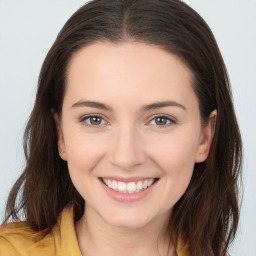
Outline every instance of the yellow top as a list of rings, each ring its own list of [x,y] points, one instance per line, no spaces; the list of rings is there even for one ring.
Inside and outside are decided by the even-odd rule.
[[[22,222],[7,224],[0,227],[0,256],[82,256],[79,247],[74,227],[73,208],[72,207],[68,208],[65,208],[58,219],[57,223],[49,234],[45,235],[44,231],[36,232],[30,229],[26,222]],[[189,256],[188,248],[183,245],[180,241],[178,245],[177,252],[178,256]]]

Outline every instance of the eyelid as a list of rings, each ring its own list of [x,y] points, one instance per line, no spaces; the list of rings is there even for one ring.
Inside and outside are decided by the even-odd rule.
[[[79,119],[79,121],[83,123],[86,126],[94,128],[101,128],[102,125],[91,125],[87,123],[85,123],[85,120],[91,117],[98,117],[105,121],[108,125],[110,123],[104,119],[106,118],[104,117],[100,114],[87,114]],[[159,117],[163,117],[169,120],[170,122],[169,124],[161,125],[154,125],[159,128],[164,128],[169,127],[169,126],[177,123],[177,120],[174,118],[168,115],[164,114],[158,114],[151,117],[151,118],[148,123],[152,121],[156,118]]]
[[[79,120],[79,122],[84,123],[82,124],[88,127],[97,128],[101,128],[102,125],[92,125],[85,122],[85,120],[91,117],[98,117],[102,119],[103,120],[108,124],[109,122],[106,121],[104,117],[100,114],[89,114],[82,116]]]
[[[156,118],[159,117],[163,117],[169,120],[170,122],[169,124],[161,125],[155,125],[156,127],[161,128],[165,128],[177,123],[177,120],[175,118],[165,114],[159,114],[155,115],[151,118],[149,122],[150,122]]]

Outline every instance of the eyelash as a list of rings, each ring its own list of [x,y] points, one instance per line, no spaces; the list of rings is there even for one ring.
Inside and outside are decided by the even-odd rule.
[[[178,123],[174,119],[169,117],[169,116],[163,114],[161,115],[157,115],[153,117],[150,121],[150,122],[157,118],[162,118],[167,119],[168,122],[169,120],[169,124],[160,125],[156,125],[157,127],[161,129],[161,128],[165,128],[173,124],[174,124]],[[101,128],[101,125],[94,125],[86,123],[86,121],[87,119],[95,117],[105,121],[106,122],[102,116],[94,114],[95,115],[91,114],[93,115],[87,115],[83,117],[80,121],[81,122],[86,126],[93,128]]]

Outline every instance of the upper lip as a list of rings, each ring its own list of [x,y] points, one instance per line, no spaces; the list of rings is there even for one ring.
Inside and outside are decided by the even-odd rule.
[[[102,178],[106,179],[119,181],[127,183],[130,182],[134,182],[147,180],[152,179],[156,179],[156,177],[126,177],[110,176],[104,176],[100,177],[100,178],[104,179]]]

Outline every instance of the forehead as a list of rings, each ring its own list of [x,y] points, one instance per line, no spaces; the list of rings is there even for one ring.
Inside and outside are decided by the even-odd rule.
[[[135,101],[144,98],[152,101],[156,98],[163,100],[171,97],[179,97],[186,94],[194,94],[192,87],[193,75],[187,66],[183,63],[179,57],[164,50],[156,46],[143,43],[134,42],[113,44],[108,42],[97,42],[83,48],[74,54],[69,64],[67,72],[67,88],[66,93],[76,98],[83,97],[98,97],[103,96],[110,99],[115,95],[123,99],[128,98]]]
[[[114,67],[116,72],[121,70],[122,68],[127,69],[134,69],[133,71],[141,72],[155,71],[151,76],[155,74],[159,74],[161,75],[165,72],[170,73],[172,70],[185,72],[189,76],[193,76],[189,69],[181,60],[178,56],[160,48],[159,46],[136,42],[124,42],[120,43],[102,42],[96,42],[88,46],[85,46],[73,55],[69,63],[68,70],[68,75],[70,75],[81,68],[89,71],[94,70],[100,72],[114,71],[109,69]]]

